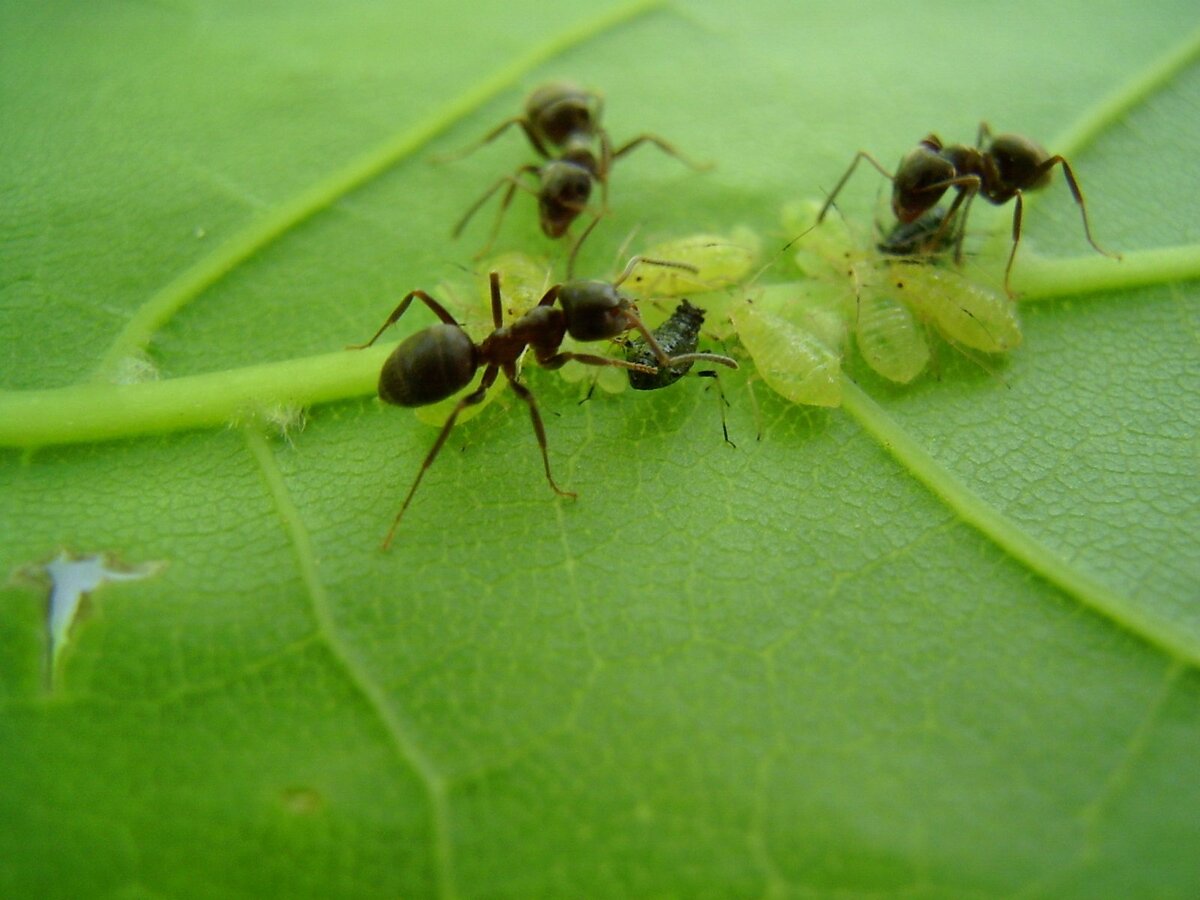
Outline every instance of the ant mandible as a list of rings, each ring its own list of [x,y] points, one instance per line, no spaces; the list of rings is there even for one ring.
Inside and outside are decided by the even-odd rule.
[[[993,205],[1002,205],[1015,198],[1012,232],[1013,242],[1005,270],[1004,287],[1011,297],[1010,275],[1021,233],[1024,191],[1041,189],[1048,184],[1054,167],[1061,166],[1073,197],[1080,209],[1086,238],[1093,248],[1103,255],[1119,259],[1120,255],[1104,250],[1092,237],[1083,196],[1070,164],[1062,155],[1051,156],[1039,145],[1027,137],[1014,134],[993,135],[984,121],[979,128],[975,146],[946,145],[934,134],[930,134],[902,159],[894,176],[868,153],[860,150],[821,208],[817,221],[821,221],[861,159],[865,159],[893,183],[892,210],[900,223],[912,223],[932,208],[950,187],[958,192],[929,243],[936,246],[961,206],[962,214],[955,240],[955,261],[961,262],[963,236],[971,202],[978,193]]]
[[[645,143],[650,143],[693,169],[702,170],[709,167],[689,160],[672,145],[657,135],[644,132],[614,150],[607,132],[600,124],[604,101],[599,94],[569,83],[550,83],[534,91],[526,101],[524,115],[506,120],[474,144],[442,160],[461,158],[493,140],[514,124],[520,127],[534,149],[546,161],[539,165],[526,164],[494,183],[466,212],[453,229],[452,236],[457,238],[477,211],[498,191],[507,185],[488,240],[476,258],[485,254],[494,242],[505,214],[517,190],[523,190],[538,198],[540,224],[544,234],[552,238],[561,237],[586,208],[595,182],[600,184],[602,195],[601,216],[608,207],[608,176],[614,162]],[[539,179],[535,189],[521,180],[527,174]]]
[[[516,363],[527,347],[532,347],[539,366],[553,370],[572,360],[595,366],[613,366],[650,374],[682,363],[703,360],[738,368],[734,360],[712,354],[695,353],[672,356],[666,353],[642,322],[632,301],[619,293],[618,288],[640,262],[668,265],[678,265],[634,256],[616,282],[570,281],[550,287],[536,306],[508,326],[504,326],[499,272],[490,272],[491,305],[494,330],[476,345],[448,311],[424,290],[409,292],[370,340],[347,349],[366,349],[405,314],[414,299],[420,299],[442,322],[412,334],[397,347],[382,365],[378,386],[379,398],[390,404],[409,407],[424,406],[446,399],[467,385],[478,368],[486,369],[476,389],[457,402],[425,459],[382,544],[386,551],[427,469],[432,465],[463,409],[481,402],[502,372],[515,393],[527,404],[550,486],[559,496],[576,496],[558,487],[551,474],[544,426],[532,392],[518,380]],[[614,338],[631,329],[637,329],[653,349],[658,367],[595,355],[561,351],[561,343],[567,335],[582,342]]]

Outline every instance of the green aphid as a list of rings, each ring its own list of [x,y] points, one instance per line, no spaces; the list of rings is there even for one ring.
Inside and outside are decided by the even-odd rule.
[[[791,284],[764,288],[731,310],[730,315],[740,340],[752,358],[758,373],[772,390],[794,403],[827,407],[838,407],[842,401],[841,364],[846,327],[845,317],[836,298],[827,293],[809,290],[803,285]]]

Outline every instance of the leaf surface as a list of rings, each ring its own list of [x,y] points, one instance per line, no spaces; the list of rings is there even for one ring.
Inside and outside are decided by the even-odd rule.
[[[1195,273],[1200,185],[1187,166],[1200,139],[1200,72],[1190,4],[928,4],[919,16],[864,3],[486,3],[8,4],[4,10],[0,332],[6,350],[0,406],[0,638],[0,894],[7,896],[824,896],[1195,896],[1199,891],[1200,738],[1200,354]],[[368,337],[407,290],[487,277],[461,271],[486,235],[488,210],[454,243],[449,227],[490,183],[532,156],[516,131],[459,162],[430,165],[517,111],[527,89],[559,77],[602,88],[614,141],[652,130],[715,169],[697,174],[647,146],[615,166],[611,218],[586,247],[582,267],[601,276],[632,228],[642,243],[748,226],[780,248],[779,209],[831,187],[860,147],[890,165],[928,131],[969,143],[981,118],[1069,155],[1098,240],[1127,254],[1123,264],[1093,256],[1062,178],[1028,205],[1014,282],[1057,271],[1068,286],[1022,308],[1023,346],[985,369],[941,344],[936,375],[893,387],[851,354],[843,409],[798,407],[767,391],[750,366],[723,378],[733,450],[722,442],[717,401],[705,380],[577,402],[583,387],[525,366],[548,426],[551,466],[578,501],[557,500],[545,484],[525,409],[509,392],[455,432],[421,487],[389,554],[377,547],[437,430],[371,399],[379,355],[338,353]],[[97,587],[50,661],[44,566],[64,551],[154,567],[154,576]],[[500,234],[501,249],[547,250],[528,197],[518,195]],[[161,420],[107,384],[153,371],[161,380]],[[864,168],[839,203],[847,216],[870,219],[883,183]],[[971,228],[1004,244],[1012,211],[979,204]],[[414,309],[395,337],[428,324]]]

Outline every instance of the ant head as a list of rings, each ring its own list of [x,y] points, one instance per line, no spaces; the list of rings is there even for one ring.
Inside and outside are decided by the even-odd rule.
[[[632,327],[630,311],[634,310],[633,302],[621,295],[613,283],[598,281],[573,281],[562,284],[557,298],[564,311],[570,336],[579,341],[596,341],[615,337]]]
[[[526,102],[526,116],[531,125],[555,146],[563,144],[572,134],[593,132],[598,126],[600,110],[600,99],[598,94],[567,82],[557,82],[544,85],[533,92]]]
[[[947,189],[947,182],[955,177],[956,171],[954,164],[939,153],[941,146],[935,136],[930,136],[902,159],[894,178],[892,204],[893,213],[901,223],[912,223],[934,206]]]
[[[1000,134],[993,139],[987,151],[995,165],[1001,184],[1007,187],[1028,190],[1036,189],[1046,185],[1050,178],[1050,170],[1035,178],[1037,168],[1049,158],[1048,154],[1040,145],[1026,137],[1014,134]]]
[[[541,226],[546,235],[553,238],[560,237],[586,207],[592,187],[593,176],[585,167],[566,161],[552,161],[542,168],[542,185],[538,196]]]

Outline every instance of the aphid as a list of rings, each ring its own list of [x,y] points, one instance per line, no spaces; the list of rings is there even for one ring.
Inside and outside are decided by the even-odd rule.
[[[960,206],[962,213],[955,241],[956,261],[960,261],[963,236],[971,202],[977,194],[994,205],[1002,205],[1016,198],[1012,226],[1012,246],[1005,269],[1004,288],[1011,296],[1010,275],[1021,234],[1024,191],[1041,189],[1048,184],[1054,167],[1061,166],[1073,198],[1080,208],[1086,239],[1096,251],[1106,256],[1120,258],[1096,243],[1091,234],[1084,199],[1070,164],[1062,155],[1051,156],[1039,145],[1024,136],[1013,134],[992,135],[987,123],[981,123],[975,146],[945,145],[935,134],[930,134],[902,159],[894,176],[868,153],[860,150],[821,208],[816,221],[821,221],[860,160],[865,159],[893,183],[892,210],[900,223],[913,223],[934,207],[949,188],[954,187],[956,194],[932,241],[950,227]]]
[[[654,134],[643,133],[614,149],[606,130],[600,124],[602,101],[598,94],[567,83],[554,83],[538,89],[528,98],[524,116],[507,120],[462,154],[468,153],[492,140],[514,123],[521,127],[534,149],[545,161],[539,165],[525,164],[492,185],[466,212],[453,229],[453,236],[458,237],[476,212],[498,191],[506,186],[491,233],[481,255],[490,247],[516,191],[522,189],[538,199],[540,225],[544,234],[552,238],[560,238],[587,207],[595,183],[599,184],[603,195],[600,214],[606,211],[609,172],[616,161],[643,144],[650,143],[694,169],[707,168],[690,161],[668,142]],[[521,179],[534,175],[538,182],[535,188]]]
[[[804,286],[784,284],[766,287],[732,309],[730,316],[739,338],[753,359],[758,373],[772,389],[794,403],[830,407],[841,405],[841,362],[846,324],[845,316],[837,296]]]
[[[391,353],[381,369],[377,393],[387,403],[409,407],[424,406],[447,398],[468,385],[480,367],[485,370],[475,390],[458,401],[424,460],[382,545],[386,550],[427,469],[432,465],[463,409],[481,403],[502,372],[515,393],[527,404],[550,486],[560,496],[576,496],[558,487],[550,471],[544,426],[532,392],[518,380],[516,364],[526,348],[532,348],[539,366],[554,369],[573,359],[589,365],[639,369],[649,373],[690,359],[737,363],[707,354],[670,355],[664,352],[638,316],[633,302],[619,294],[618,287],[638,260],[634,259],[616,282],[576,281],[550,286],[536,306],[508,326],[504,326],[499,272],[491,271],[489,283],[494,330],[476,345],[445,308],[424,290],[409,292],[368,342],[348,349],[368,348],[406,312],[414,299],[420,299],[441,322],[410,335]],[[568,334],[580,342],[613,338],[631,329],[637,329],[655,352],[657,365],[642,365],[591,354],[562,351],[561,344]]]
[[[900,224],[873,247],[843,220],[834,220],[806,241],[795,257],[802,270],[829,285],[840,287],[849,302],[844,308],[853,326],[859,351],[870,367],[889,380],[905,384],[921,373],[931,359],[925,332],[930,324],[953,344],[990,353],[1009,352],[1021,343],[1021,334],[1014,303],[1001,292],[954,269],[935,265],[937,252],[949,246],[945,236],[935,239],[938,213],[935,209],[908,225]],[[784,215],[791,227],[811,213],[793,208]],[[892,257],[877,250],[880,245],[909,253]]]
[[[652,331],[664,352],[673,357],[695,353],[698,347],[700,331],[705,319],[705,310],[692,305],[687,299],[683,299],[668,319]],[[671,386],[691,370],[694,361],[687,361],[658,369],[653,375],[633,368],[627,371],[630,388],[642,391],[655,390]],[[625,358],[628,362],[650,365],[657,359],[654,351],[644,340],[634,339],[626,344]],[[726,404],[716,370],[706,370],[695,373],[699,376],[715,379],[720,405],[724,440],[733,447],[733,443],[729,438],[724,409]],[[729,365],[737,366],[731,358],[724,357]]]
[[[922,258],[934,257],[946,250],[957,238],[950,228],[943,227],[948,216],[947,207],[936,206],[912,222],[896,222],[888,232],[876,242],[876,248],[880,253],[890,256]]]
[[[740,283],[751,274],[761,255],[762,240],[755,232],[740,225],[728,235],[696,234],[661,242],[643,252],[649,258],[670,260],[690,267],[639,267],[629,279],[642,297],[681,297],[686,294],[714,291]]]

